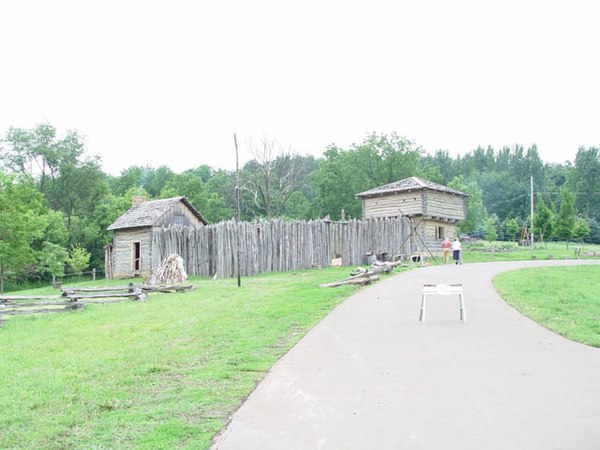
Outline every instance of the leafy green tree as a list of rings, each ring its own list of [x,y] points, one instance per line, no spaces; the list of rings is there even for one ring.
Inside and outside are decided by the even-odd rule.
[[[285,207],[283,212],[283,216],[290,219],[294,219],[309,220],[314,217],[314,213],[313,208],[311,204],[301,191],[295,191],[290,197]]]
[[[590,234],[591,230],[589,225],[586,220],[582,217],[578,217],[575,222],[573,230],[573,237],[581,243],[583,244],[584,238]]]
[[[519,232],[520,228],[518,221],[516,218],[510,218],[512,219],[507,219],[504,224],[504,226],[505,236],[512,242],[514,242]]]
[[[572,190],[577,193],[576,198],[575,205],[578,211],[585,215],[600,218],[600,210],[598,206],[600,203],[600,149],[595,147],[588,148],[580,147],[576,156],[574,169],[569,184]]]
[[[38,257],[39,265],[38,270],[41,276],[47,273],[54,277],[59,277],[64,275],[65,263],[68,257],[68,253],[64,247],[50,242],[44,242],[44,243]]]
[[[58,136],[55,128],[48,124],[42,124],[32,129],[11,128],[2,142],[0,156],[0,160],[7,171],[29,178],[43,195],[46,203],[52,210],[62,212],[69,236],[69,244],[78,243],[86,247],[94,256],[94,262],[99,265],[103,264],[101,235],[102,231],[94,221],[95,211],[109,193],[108,178],[101,170],[99,157],[88,156],[85,151],[83,139],[75,132],[69,132],[62,136]],[[44,247],[41,243],[36,250]],[[45,245],[46,249],[55,247]]]
[[[104,263],[104,251],[103,247],[105,243],[103,239],[105,232],[93,218],[74,216],[70,225],[70,245],[80,245],[90,253],[91,257],[90,264],[96,267],[102,267]]]
[[[583,218],[587,221],[586,222],[590,228],[590,232],[586,240],[592,243],[600,243],[600,222],[593,217],[588,216]]]
[[[102,202],[98,204],[94,212],[93,222],[104,232],[114,221],[132,207],[133,202],[133,198],[141,194],[142,197],[149,198],[144,192],[140,193],[136,188],[132,188],[122,196],[111,195],[104,198]],[[106,244],[111,239],[102,239],[102,245]],[[110,232],[101,237],[112,237],[112,233]]]
[[[65,225],[64,214],[59,211],[54,211],[49,209],[45,212],[46,220],[46,227],[44,233],[44,241],[55,243],[63,247],[67,246],[69,242],[69,233]]]
[[[144,179],[141,187],[147,191],[151,198],[158,198],[161,192],[169,182],[173,180],[176,174],[167,166],[161,166],[157,168],[148,170],[144,173]]]
[[[57,211],[48,210],[40,214],[44,218],[45,228],[42,236],[32,242],[32,247],[36,253],[36,264],[35,269],[31,274],[37,279],[48,279],[48,275],[54,277],[63,275],[66,258],[69,255],[65,248],[69,240],[69,234],[64,221],[64,217],[62,213]]]
[[[173,178],[168,181],[160,193],[160,198],[168,198],[178,196],[184,196],[201,212],[204,205],[207,194],[205,184],[201,177],[196,174],[194,170],[188,170],[180,174],[176,174]]]
[[[161,192],[161,197],[166,198],[177,196],[185,196],[190,202],[203,216],[210,223],[215,223],[232,217],[233,214],[232,209],[227,207],[223,198],[216,192],[210,192],[208,182],[214,171],[206,166],[201,166],[201,168],[188,170],[180,174],[176,174],[166,185]]]
[[[214,223],[235,217],[236,209],[236,199],[235,192],[236,180],[235,173],[223,170],[216,170],[207,182],[207,190],[211,195],[213,200],[209,200],[209,209],[213,212],[205,217],[209,222]],[[246,207],[246,202],[241,202],[241,216],[242,220],[251,220],[253,216],[252,212]]]
[[[457,170],[464,176],[465,180],[476,181],[483,194],[483,205],[488,212],[497,214],[501,222],[512,216],[524,220],[529,214],[530,175],[534,176],[534,187],[536,191],[551,191],[553,187],[548,185],[549,181],[545,167],[539,156],[537,148],[534,144],[527,149],[517,145],[511,148],[505,147],[497,152],[489,146],[486,150],[481,147],[457,160]]]
[[[32,129],[24,129],[11,127],[2,141],[0,156],[3,165],[8,172],[25,176],[37,181],[39,190],[46,195],[49,182],[58,177],[58,168],[62,160],[72,158],[72,155],[81,155],[82,143],[77,133],[70,133],[61,139],[57,137],[56,130],[51,124],[43,123]]]
[[[461,163],[467,173],[483,173],[493,171],[495,167],[495,153],[493,148],[489,147],[486,149],[480,146],[470,153],[467,154],[462,158]]]
[[[546,241],[552,237],[554,230],[555,218],[551,208],[547,206],[542,196],[538,195],[535,208],[534,217],[534,232],[537,236],[538,240],[546,244]]]
[[[542,191],[545,192],[544,198],[545,197],[548,205],[556,205],[560,203],[560,189],[566,185],[571,184],[568,180],[573,179],[574,168],[570,162],[566,161],[564,164],[546,164],[545,168],[546,174],[546,184],[542,187]]]
[[[490,248],[493,252],[493,243],[497,240],[498,236],[497,229],[497,225],[498,219],[496,215],[493,214],[485,218],[484,223],[483,231],[483,235],[490,245]]]
[[[345,210],[349,217],[362,217],[362,204],[355,198],[356,194],[375,186],[363,177],[363,174],[352,169],[355,162],[355,152],[345,151],[331,145],[325,152],[325,158],[320,162],[319,169],[311,174],[310,180],[315,192],[316,208],[319,216],[323,217],[328,215],[335,219],[340,219],[341,210]]]
[[[463,233],[471,234],[476,232],[481,229],[485,215],[485,211],[483,205],[482,192],[476,182],[465,183],[463,176],[457,176],[447,185],[452,188],[467,193],[469,196],[465,199],[466,205],[466,218],[458,224],[459,230]]]
[[[29,265],[33,264],[36,260],[36,253],[32,245],[35,240],[43,236],[46,225],[46,221],[43,213],[42,197],[35,189],[30,182],[0,173],[0,292],[4,292],[4,281],[7,274],[15,277]]]
[[[444,184],[441,172],[439,167],[433,165],[422,164],[421,163],[417,175],[422,178],[439,184]]]
[[[433,156],[429,155],[422,155],[419,162],[419,172],[423,178],[444,185],[448,185],[455,177],[460,175],[459,162],[451,157],[448,151],[442,150],[437,150]]]
[[[124,196],[129,191],[133,189],[143,189],[143,182],[145,179],[145,174],[153,169],[148,167],[136,166],[132,166],[123,170],[122,170],[119,176],[113,177],[109,177],[109,185],[112,194],[116,196]]]
[[[48,124],[42,124],[32,129],[10,128],[2,143],[0,158],[3,164],[10,172],[20,175],[24,175],[35,181],[38,189],[44,196],[50,208],[64,212],[69,228],[71,219],[75,215],[90,217],[98,201],[109,192],[106,176],[101,171],[98,157],[86,157],[82,138],[75,132],[70,132],[62,137],[58,137],[55,128]]]
[[[560,207],[555,224],[555,236],[559,239],[566,241],[568,246],[569,240],[573,238],[573,235],[576,218],[576,212],[574,207],[575,195],[569,191],[566,186],[561,189],[561,198]]]
[[[360,144],[353,144],[349,149],[345,150],[332,145],[326,151],[317,171],[313,172],[310,178],[314,191],[317,214],[321,216],[329,215],[333,218],[339,219],[342,208],[346,213],[348,217],[360,217],[362,213],[361,203],[356,198],[356,194],[375,187],[391,183],[418,174],[418,166],[422,151],[415,143],[394,133],[389,135],[372,133]]]
[[[67,265],[69,266],[74,273],[80,274],[84,269],[88,267],[90,260],[91,255],[86,249],[78,245],[72,246],[72,247],[66,260]]]

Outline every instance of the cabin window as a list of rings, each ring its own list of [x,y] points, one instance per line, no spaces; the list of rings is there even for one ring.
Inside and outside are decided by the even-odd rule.
[[[444,227],[439,226],[437,227],[436,228],[436,239],[440,239],[441,240],[445,239],[445,231]]]
[[[183,214],[179,214],[175,213],[173,217],[173,221],[174,225],[183,226],[185,225],[185,215]]]
[[[141,242],[133,242],[132,254],[133,258],[133,272],[138,274],[141,270]]]

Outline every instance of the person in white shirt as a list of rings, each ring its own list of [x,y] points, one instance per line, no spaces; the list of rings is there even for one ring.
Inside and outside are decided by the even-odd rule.
[[[457,236],[452,243],[453,257],[455,264],[462,264],[461,257],[461,244]]]

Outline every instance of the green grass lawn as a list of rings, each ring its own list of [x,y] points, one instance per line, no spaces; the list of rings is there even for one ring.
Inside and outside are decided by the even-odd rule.
[[[590,258],[598,259],[600,256],[591,256],[585,255],[589,252],[595,252],[600,255],[600,245],[586,244],[582,246],[578,244],[570,243],[568,249],[565,242],[552,242],[547,244],[537,243],[532,250],[530,247],[519,247],[516,243],[504,242],[493,242],[494,252],[490,251],[490,244],[486,241],[478,241],[475,243],[463,243],[463,259],[465,263],[478,262],[511,261],[561,259],[592,259]],[[581,247],[581,253],[578,257],[575,253],[575,247]]]
[[[88,305],[81,311],[60,314],[10,318],[0,329],[0,449],[40,448],[135,449],[207,448],[213,436],[223,428],[231,414],[255,387],[267,370],[313,326],[357,288],[347,286],[333,289],[319,288],[319,284],[347,277],[349,267],[264,275],[243,279],[242,289],[238,288],[235,280],[194,280],[196,291],[176,294],[151,294],[146,303],[128,302],[106,305]],[[600,347],[600,266],[579,266],[530,269],[502,274],[493,281],[501,295],[525,314],[569,338]],[[548,249],[498,252],[484,260],[546,259]],[[564,244],[549,247],[554,258],[564,258],[568,253]],[[27,291],[20,294],[48,294],[57,291],[48,288]],[[475,252],[466,249],[465,262],[476,262]],[[124,284],[117,280],[107,284]]]
[[[573,340],[592,346],[600,348],[600,266],[579,266],[577,267],[551,267],[524,269],[503,273],[495,277],[494,286],[500,295],[520,312],[553,331]]]
[[[319,283],[335,281],[348,275],[349,268],[326,269],[265,275],[244,279],[242,288],[238,288],[235,280],[195,280],[196,291],[174,294],[151,294],[147,302],[127,302],[108,305],[88,305],[80,311],[8,319],[0,329],[0,448],[89,449],[137,449],[208,448],[212,437],[227,423],[229,416],[252,390],[268,369],[313,326],[343,300],[356,291],[356,287],[318,288]],[[49,293],[48,288],[20,293]]]

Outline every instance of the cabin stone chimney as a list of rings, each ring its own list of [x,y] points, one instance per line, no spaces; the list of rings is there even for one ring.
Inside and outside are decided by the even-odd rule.
[[[132,206],[136,206],[141,204],[147,201],[146,196],[136,195],[132,197]]]

